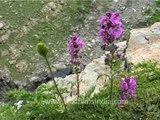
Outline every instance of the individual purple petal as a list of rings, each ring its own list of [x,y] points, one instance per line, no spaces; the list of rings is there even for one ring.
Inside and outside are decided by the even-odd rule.
[[[118,21],[116,20],[120,21],[120,15],[119,11],[114,11],[116,12],[111,12],[109,19],[110,17],[110,21],[114,22],[112,21]]]
[[[79,49],[83,48],[84,44],[83,40],[79,38],[77,38],[76,41],[76,43],[79,48]]]
[[[103,25],[106,21],[106,16],[102,16],[99,20],[99,23]]]
[[[128,94],[132,95],[131,96],[135,94],[135,90],[131,89],[129,89],[127,90]]]
[[[128,89],[127,93],[128,91],[128,94],[132,97],[130,98],[134,98],[134,100],[136,96],[135,91],[136,90]]]
[[[104,29],[100,28],[98,31],[98,35],[101,36],[103,36],[105,31]]]
[[[124,78],[122,78],[120,82],[120,88],[123,90],[127,90],[128,89],[128,85]]]
[[[134,76],[131,76],[130,79],[129,85],[131,89],[135,89],[136,85],[136,80]]]

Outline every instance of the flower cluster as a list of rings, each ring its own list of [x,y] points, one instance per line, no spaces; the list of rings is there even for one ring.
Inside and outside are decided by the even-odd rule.
[[[103,45],[113,42],[114,39],[118,39],[121,35],[123,30],[122,27],[122,22],[120,18],[120,15],[118,11],[114,12],[110,11],[108,12],[103,16],[99,19],[99,23],[101,24],[101,28],[99,29],[98,34],[102,39],[102,43]]]
[[[120,100],[123,100],[121,101],[126,100],[127,100],[128,96],[129,97],[133,99],[135,99],[136,95],[136,84],[137,86],[136,82],[136,78],[133,76],[129,77],[121,78],[120,83],[120,95],[119,93]]]
[[[76,65],[80,65],[81,63],[81,59],[80,61],[81,56],[80,51],[81,53],[81,50],[84,46],[84,41],[78,37],[79,36],[75,34],[71,36],[67,43],[69,55],[69,60],[71,64]]]

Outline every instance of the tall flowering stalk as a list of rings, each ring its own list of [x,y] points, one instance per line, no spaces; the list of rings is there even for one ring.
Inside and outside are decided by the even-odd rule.
[[[111,71],[110,80],[111,81],[110,88],[110,92],[109,99],[112,100],[112,94],[113,84],[114,70],[113,69],[114,65],[114,61],[119,58],[123,57],[123,51],[117,51],[117,46],[115,44],[116,40],[122,35],[123,30],[122,26],[122,22],[120,18],[120,15],[118,11],[110,11],[108,12],[99,19],[99,23],[101,26],[99,30],[98,29],[98,34],[101,38],[102,40],[102,44],[101,48],[105,51],[107,50],[111,53],[108,55],[107,53],[105,60],[106,65],[109,65],[111,70],[109,71]]]
[[[51,74],[53,77],[53,72],[52,71],[51,66],[47,57],[48,49],[49,48],[45,45],[47,44],[45,44],[41,42],[37,44],[37,50],[40,55],[45,59],[46,63]],[[65,112],[67,112],[67,107],[65,103],[64,99],[60,91],[56,82],[54,78],[53,78],[53,82],[55,86],[57,93],[60,98],[65,109]]]
[[[123,104],[123,102],[129,98],[133,99],[133,101],[136,97],[136,85],[137,87],[136,78],[134,76],[128,77],[129,76],[122,78],[121,78],[119,86],[120,88],[119,99],[120,97],[120,103],[118,105],[120,108]]]
[[[75,67],[76,76],[78,77],[76,77],[77,81],[77,95],[78,97],[80,93],[79,88],[79,72],[81,68],[82,63],[81,62],[81,56],[82,58],[81,54],[81,50],[84,46],[84,41],[78,37],[79,36],[75,34],[71,36],[67,43],[68,50],[69,54],[69,59],[70,63]]]

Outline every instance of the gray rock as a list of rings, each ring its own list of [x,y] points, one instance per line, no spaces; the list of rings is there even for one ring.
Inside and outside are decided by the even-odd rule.
[[[48,3],[48,7],[49,7],[53,10],[55,10],[57,7],[55,3],[56,2],[50,2]]]
[[[89,48],[92,48],[92,46],[89,42],[87,45]]]
[[[122,51],[124,51],[125,50],[127,46],[127,42],[125,41],[121,42],[116,43],[117,49],[117,50]]]
[[[16,65],[16,68],[21,72],[25,72],[27,70],[28,66],[27,62],[24,60],[19,61]]]
[[[51,77],[49,76],[47,72],[43,71],[38,73],[32,77],[27,81],[25,83],[21,84],[22,88],[23,88],[29,91],[34,91],[37,87],[43,83],[47,83],[47,82],[51,81]]]
[[[54,64],[54,67],[57,71],[58,69],[62,69],[66,68],[66,65],[63,63],[57,63],[59,64]]]
[[[11,32],[9,29],[6,33],[7,34],[2,35],[0,38],[0,43],[4,42],[9,39]]]
[[[4,70],[0,70],[0,101],[4,100],[3,99],[3,94],[7,91],[13,89],[18,88],[18,87],[11,79],[8,71]]]
[[[16,63],[16,60],[13,60],[9,61],[9,64],[12,65]]]
[[[139,62],[150,60],[157,60],[155,61],[160,62],[160,45],[159,47],[160,39],[160,22],[158,22],[154,24],[153,25],[146,28],[136,29],[131,30],[130,33],[129,43],[126,54],[129,61],[135,64]]]

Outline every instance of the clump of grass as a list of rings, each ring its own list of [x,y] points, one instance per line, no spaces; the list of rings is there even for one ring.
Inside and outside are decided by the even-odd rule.
[[[25,23],[30,17],[35,18],[33,17],[38,17],[38,16],[40,13],[40,11],[42,7],[43,6],[42,1],[17,1],[7,0],[5,1],[1,1],[0,8],[0,14],[5,22],[6,22],[10,25],[14,27],[19,27]]]
[[[156,22],[160,22],[160,10],[157,9],[153,15],[154,16],[152,16],[147,20],[149,24],[152,24]]]
[[[160,0],[156,0],[156,9],[154,13],[152,13],[151,17],[147,19],[147,22],[150,24],[152,24],[156,22],[160,22],[160,8],[159,10],[160,6]],[[149,11],[148,12],[151,14]]]

